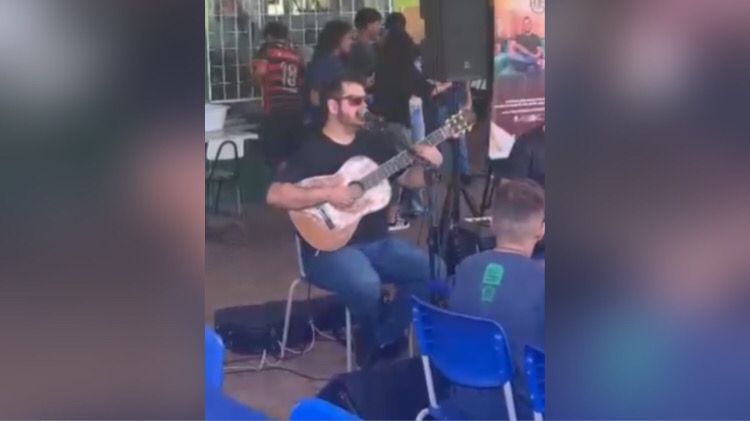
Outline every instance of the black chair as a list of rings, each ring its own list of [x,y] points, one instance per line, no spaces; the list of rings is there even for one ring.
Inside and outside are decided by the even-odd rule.
[[[206,156],[206,176],[205,180],[206,202],[208,204],[213,203],[213,212],[219,214],[219,204],[222,189],[225,183],[228,184],[233,183],[235,187],[236,211],[239,216],[243,215],[242,200],[242,196],[240,182],[240,164],[237,146],[232,140],[226,140],[220,144],[213,160],[209,160]],[[233,149],[232,169],[217,168],[223,148],[228,145]],[[215,193],[212,199],[212,187],[215,186]],[[208,146],[206,143],[206,155]]]

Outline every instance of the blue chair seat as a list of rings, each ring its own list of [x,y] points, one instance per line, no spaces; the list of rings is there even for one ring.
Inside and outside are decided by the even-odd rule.
[[[205,344],[204,349],[205,358],[204,365],[205,374],[204,415],[205,420],[268,420],[266,416],[238,402],[222,393],[223,375],[223,362],[225,350],[223,343],[219,335],[206,325],[204,331]]]
[[[299,401],[292,410],[290,416],[290,421],[304,421],[327,420],[356,421],[360,421],[361,419],[341,408],[327,401],[317,398],[311,398]]]
[[[259,412],[253,410],[229,397],[224,395],[220,392],[211,390],[206,390],[204,408],[205,420],[269,420],[266,416]]]

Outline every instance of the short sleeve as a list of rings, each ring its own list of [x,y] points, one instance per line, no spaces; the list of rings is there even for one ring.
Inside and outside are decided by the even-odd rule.
[[[282,169],[277,172],[274,178],[274,182],[287,183],[296,183],[308,177],[305,170],[307,161],[305,158],[304,147],[297,150],[290,158]]]
[[[314,75],[314,79],[311,84],[313,90],[321,91],[326,86],[342,76],[344,69],[340,61],[332,57],[324,59],[319,64]]]
[[[399,141],[396,137],[402,135],[396,131],[399,127],[388,127],[387,129],[380,131],[371,131],[367,132],[369,149],[369,156],[379,164],[381,164],[393,157],[399,152],[396,145]]]
[[[264,44],[260,46],[260,48],[254,53],[253,58],[253,60],[266,60],[268,59],[267,50],[268,52],[267,44]]]

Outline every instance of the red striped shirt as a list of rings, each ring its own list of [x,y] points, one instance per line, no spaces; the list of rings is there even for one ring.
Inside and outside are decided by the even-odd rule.
[[[266,72],[261,82],[263,106],[264,112],[268,114],[301,112],[303,107],[303,60],[299,53],[286,41],[270,41],[262,44],[254,60],[262,60],[267,62]]]

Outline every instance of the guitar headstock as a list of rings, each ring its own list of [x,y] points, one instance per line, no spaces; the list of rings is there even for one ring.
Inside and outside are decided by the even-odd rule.
[[[446,127],[450,130],[452,137],[457,137],[471,130],[471,129],[476,122],[476,116],[474,112],[465,108],[458,113],[448,118],[445,124]]]

